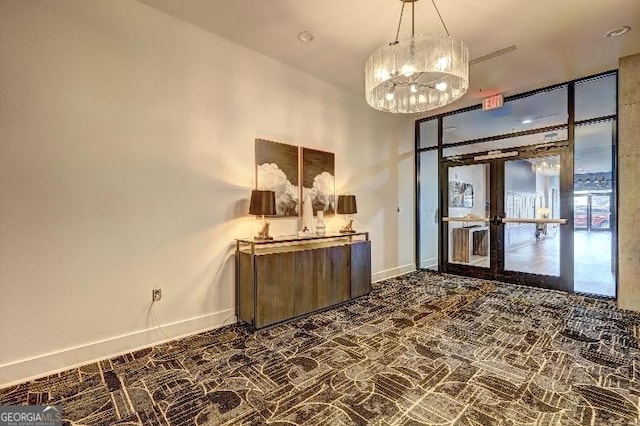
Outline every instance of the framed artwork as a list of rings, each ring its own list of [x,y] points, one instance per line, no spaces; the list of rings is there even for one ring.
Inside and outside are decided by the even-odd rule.
[[[449,181],[449,207],[462,207],[469,208],[473,207],[473,185],[454,181]]]
[[[256,175],[256,189],[274,190],[276,199],[276,216],[298,216],[299,208],[299,148],[295,146],[256,138],[255,143]]]
[[[314,216],[317,211],[323,211],[325,216],[334,214],[336,209],[335,200],[335,153],[326,152],[307,148],[302,148],[302,194],[303,200],[309,195],[312,203]]]

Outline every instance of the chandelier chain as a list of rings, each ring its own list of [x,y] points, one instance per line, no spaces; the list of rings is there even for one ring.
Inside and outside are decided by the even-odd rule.
[[[404,9],[406,2],[404,1],[402,1],[402,6],[396,35],[395,40],[393,43],[389,43],[392,44],[397,44],[399,41],[399,34],[402,20],[403,16]]]
[[[435,0],[432,0],[432,3],[435,9],[442,24],[444,28],[447,35],[448,36],[450,36],[450,34],[446,25],[444,22],[444,21],[435,2]]]
[[[397,30],[395,40],[392,44],[397,44],[399,41],[399,36],[403,15],[405,4],[410,1],[403,0],[402,3],[402,7]],[[435,0],[431,0],[434,7],[447,35],[447,36],[451,36],[448,29],[435,2]],[[411,26],[412,24],[411,36],[414,37],[415,35],[415,0],[411,1],[412,9],[412,21]]]
[[[414,14],[415,8],[415,2],[416,1],[412,2],[412,32],[411,36],[414,37],[415,35],[415,12]]]

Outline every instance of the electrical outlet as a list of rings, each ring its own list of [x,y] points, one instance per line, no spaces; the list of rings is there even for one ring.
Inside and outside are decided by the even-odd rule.
[[[152,302],[156,302],[160,301],[162,297],[162,293],[160,288],[154,288],[152,291]]]

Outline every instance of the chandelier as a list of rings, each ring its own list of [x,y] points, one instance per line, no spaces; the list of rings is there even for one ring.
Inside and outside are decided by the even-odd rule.
[[[550,159],[546,159],[534,160],[532,163],[532,172],[535,173],[550,176],[558,175],[560,171],[560,165],[559,160],[548,158]]]
[[[400,0],[403,2],[395,41],[378,48],[365,62],[365,87],[367,104],[376,109],[394,113],[418,113],[441,107],[457,100],[467,92],[469,84],[469,57],[468,48],[464,42],[451,36],[438,10],[434,0],[432,2],[447,35],[415,35],[414,9],[416,0]],[[398,39],[405,3],[411,3],[412,34],[410,38]]]

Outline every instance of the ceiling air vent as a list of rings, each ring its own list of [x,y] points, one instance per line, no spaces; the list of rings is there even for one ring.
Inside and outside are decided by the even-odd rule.
[[[518,49],[515,45],[511,45],[502,49],[494,51],[482,56],[472,59],[469,63],[470,66],[473,65],[490,60],[516,50]]]

